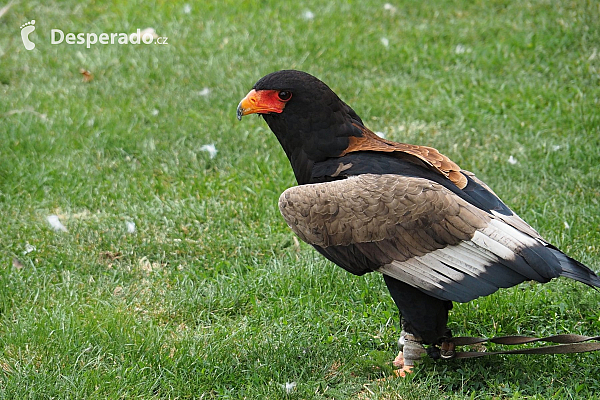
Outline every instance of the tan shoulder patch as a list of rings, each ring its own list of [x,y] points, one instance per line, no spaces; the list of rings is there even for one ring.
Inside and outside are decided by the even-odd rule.
[[[381,138],[368,129],[354,124],[362,130],[363,136],[359,137],[350,137],[349,147],[340,154],[340,156],[353,152],[362,151],[376,151],[392,153],[403,153],[411,155],[422,161],[427,166],[437,171],[445,176],[462,190],[467,184],[467,179],[462,173],[460,167],[446,156],[440,153],[437,149],[430,147],[394,142]]]

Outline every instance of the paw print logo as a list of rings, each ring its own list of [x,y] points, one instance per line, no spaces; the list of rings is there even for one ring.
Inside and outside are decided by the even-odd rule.
[[[24,46],[27,50],[32,50],[35,48],[35,44],[31,40],[30,42],[29,36],[35,29],[35,20],[31,20],[20,27],[21,31],[21,36]]]

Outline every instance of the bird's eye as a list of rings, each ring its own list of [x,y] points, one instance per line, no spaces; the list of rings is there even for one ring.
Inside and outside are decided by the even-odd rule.
[[[280,91],[278,94],[279,99],[282,101],[287,101],[292,97],[292,93],[289,91]]]

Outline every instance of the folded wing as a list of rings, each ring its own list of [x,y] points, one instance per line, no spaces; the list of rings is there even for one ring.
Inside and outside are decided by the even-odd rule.
[[[347,253],[349,249],[369,260],[374,270],[409,284],[439,299],[464,302],[493,293],[498,289],[513,286],[526,280],[545,282],[562,274],[591,285],[600,286],[600,281],[593,272],[545,243],[533,229],[518,217],[513,220],[501,215],[486,212],[474,206],[442,185],[427,179],[389,174],[363,174],[338,181],[297,186],[286,190],[279,199],[279,207],[287,223],[302,240],[334,255],[331,259],[346,269],[352,270],[352,257],[335,258],[342,248]]]

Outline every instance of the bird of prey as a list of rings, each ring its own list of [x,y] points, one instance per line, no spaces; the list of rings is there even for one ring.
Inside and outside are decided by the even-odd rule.
[[[402,318],[403,339],[414,346],[431,345],[427,352],[435,358],[440,356],[436,346],[448,344],[451,333],[447,326],[448,314],[453,302],[466,302],[530,280],[544,283],[560,276],[571,278],[591,286],[600,287],[600,278],[589,268],[558,250],[516,214],[483,182],[432,147],[393,142],[379,137],[366,127],[361,118],[324,83],[308,73],[292,70],[283,70],[264,75],[241,101],[237,109],[237,118],[254,113],[261,115],[279,141],[289,160],[298,184],[284,191],[279,200],[279,208],[286,222],[297,235],[328,259],[352,274],[359,275],[376,271],[381,273]],[[406,344],[394,362],[402,376],[411,371],[415,357],[408,354]]]

